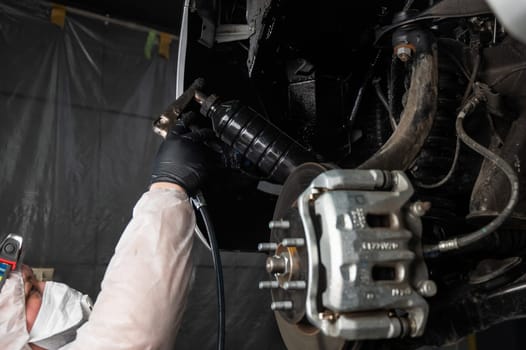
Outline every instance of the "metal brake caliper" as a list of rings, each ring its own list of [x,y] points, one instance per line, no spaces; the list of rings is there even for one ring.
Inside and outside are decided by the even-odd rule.
[[[436,294],[436,284],[429,280],[421,249],[421,222],[419,217],[425,213],[427,203],[417,202],[412,204],[408,202],[413,192],[412,186],[402,171],[360,170],[329,170],[317,176],[299,197],[297,203],[304,231],[307,254],[307,286],[305,304],[305,315],[310,323],[327,335],[351,340],[392,338],[406,336],[414,337],[423,334],[428,314],[428,304],[422,296],[430,297]]]

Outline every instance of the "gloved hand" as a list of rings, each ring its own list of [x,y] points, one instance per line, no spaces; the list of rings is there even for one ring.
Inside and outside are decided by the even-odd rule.
[[[209,166],[212,162],[211,157],[211,151],[205,143],[206,140],[214,137],[213,131],[209,129],[200,129],[195,131],[191,131],[185,127],[182,121],[178,121],[169,131],[165,140],[161,145],[155,159],[151,179],[151,183],[164,182],[174,183],[184,188],[188,195],[192,196],[198,191],[208,174]]]

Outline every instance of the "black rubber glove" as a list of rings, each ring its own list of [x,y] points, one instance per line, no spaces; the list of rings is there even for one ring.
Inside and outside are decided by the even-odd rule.
[[[168,133],[166,139],[161,145],[156,156],[152,173],[151,183],[162,182],[168,182],[176,184],[182,187],[186,190],[187,194],[191,196],[197,193],[208,174],[208,166],[211,162],[210,149],[203,143],[208,139],[214,137],[213,131],[209,129],[203,129],[191,131],[184,126],[182,122],[178,122]]]

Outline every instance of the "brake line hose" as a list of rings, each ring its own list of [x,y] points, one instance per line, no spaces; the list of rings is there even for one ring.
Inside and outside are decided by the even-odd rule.
[[[441,241],[437,244],[433,245],[424,246],[424,254],[429,257],[437,256],[440,253],[459,249],[472,244],[486,237],[502,225],[509,217],[512,213],[518,201],[519,189],[519,180],[513,168],[502,158],[493,152],[478,143],[469,136],[464,129],[463,124],[465,117],[471,113],[485,98],[483,92],[479,89],[464,105],[457,116],[456,123],[456,130],[458,136],[464,144],[487,159],[495,164],[508,178],[510,185],[510,196],[506,207],[489,223],[476,231],[456,237],[452,239]]]

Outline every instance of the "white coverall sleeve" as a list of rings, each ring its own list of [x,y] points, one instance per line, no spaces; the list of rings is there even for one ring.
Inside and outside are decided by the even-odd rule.
[[[76,340],[62,348],[62,350],[131,350],[172,349],[175,338],[180,325],[187,298],[192,271],[191,253],[195,223],[195,216],[186,194],[175,190],[161,189],[153,189],[143,195],[134,208],[133,217],[122,235],[106,271],[101,288],[89,320],[78,330]]]

